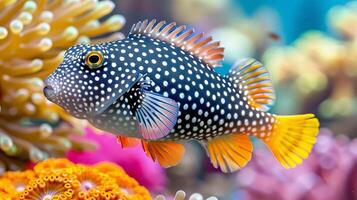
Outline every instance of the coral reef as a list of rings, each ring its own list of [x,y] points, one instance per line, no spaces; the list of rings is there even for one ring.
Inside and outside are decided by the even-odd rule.
[[[36,165],[32,171],[14,172],[6,172],[0,179],[0,196],[6,199],[24,199],[28,200],[35,199],[84,199],[107,199],[140,200],[151,199],[149,192],[143,187],[138,184],[136,180],[127,175],[122,168],[112,163],[107,162],[99,163],[93,166],[89,166],[72,163],[65,159],[49,159]]]
[[[340,34],[344,37],[348,39],[356,39],[357,37],[357,27],[352,25],[357,24],[357,3],[356,1],[352,1],[345,6],[337,6],[329,11],[329,22],[332,27]]]
[[[357,115],[357,99],[355,98],[357,91],[357,33],[355,24],[357,20],[357,2],[352,2],[344,6],[340,6],[333,9],[329,12],[329,23],[335,32],[342,36],[341,38],[333,37],[321,32],[315,31],[311,31],[304,34],[294,42],[293,46],[274,47],[270,48],[264,55],[264,62],[271,70],[277,86],[282,90],[286,87],[289,91],[296,91],[292,98],[297,99],[291,104],[297,104],[302,105],[297,111],[316,110],[322,118],[328,119],[337,119]],[[285,106],[282,110],[293,108],[292,106]],[[278,102],[277,105],[287,105],[282,104]]]
[[[274,33],[279,30],[277,15],[273,10],[267,8],[258,10],[248,17],[242,10],[234,10],[235,6],[233,1],[227,0],[214,0],[210,1],[200,0],[172,0],[171,8],[174,18],[180,20],[181,23],[190,24],[202,31],[207,32],[215,38],[215,40],[220,41],[223,48],[225,48],[224,62],[229,66],[240,59],[248,57],[258,57],[273,42],[269,35],[274,29]]]
[[[296,200],[318,200],[333,199],[346,200],[357,199],[356,191],[357,187],[357,139],[351,141],[346,137],[335,138],[329,130],[323,129],[318,137],[316,145],[309,158],[301,165],[288,171],[277,165],[276,161],[272,159],[271,155],[268,151],[261,149],[255,154],[253,159],[238,175],[237,181],[243,198],[248,200],[259,199],[263,200],[268,199],[281,200],[285,199]]]
[[[165,188],[167,180],[166,174],[163,168],[156,163],[151,160],[145,153],[140,146],[131,148],[127,148],[123,149],[117,141],[115,135],[99,131],[95,131],[92,127],[86,127],[84,139],[96,141],[97,147],[96,151],[90,151],[78,152],[73,150],[68,152],[67,157],[71,161],[76,163],[89,164],[94,164],[99,162],[106,161],[115,163],[119,165],[125,170],[127,174],[136,179],[139,183],[147,188],[152,192],[162,192]]]
[[[63,156],[70,149],[78,149],[89,148],[93,146],[86,142],[73,140],[71,136],[80,133],[80,123],[71,118],[58,107],[46,100],[42,93],[43,85],[43,79],[61,62],[64,50],[77,43],[96,43],[109,40],[119,39],[123,36],[119,33],[113,33],[122,27],[125,21],[121,15],[113,15],[105,20],[100,19],[106,17],[114,8],[114,4],[110,1],[82,0],[41,0],[37,1],[27,0],[2,0],[0,4],[0,104],[1,108],[0,117],[0,168],[2,173],[5,169],[16,170],[22,167],[27,160],[35,162],[51,157]],[[102,35],[106,37],[98,37]]]

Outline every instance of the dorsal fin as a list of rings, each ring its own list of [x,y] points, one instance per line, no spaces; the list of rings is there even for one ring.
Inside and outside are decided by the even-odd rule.
[[[232,68],[228,76],[234,81],[238,83],[244,85],[243,86],[247,92],[248,98],[248,103],[252,106],[261,110],[266,111],[272,106],[275,100],[275,94],[268,70],[261,63],[256,60],[252,58],[247,58],[249,59],[244,59],[235,64]]]
[[[137,23],[132,26],[129,36],[136,34],[144,34],[152,38],[161,40],[174,45],[192,54],[202,60],[213,68],[219,66],[221,61],[223,60],[223,56],[224,48],[220,47],[220,42],[212,42],[212,37],[205,37],[203,33],[197,33],[192,29],[187,28],[185,25],[177,26],[175,22],[167,23],[163,21],[156,23],[155,19],[150,21],[146,20]]]

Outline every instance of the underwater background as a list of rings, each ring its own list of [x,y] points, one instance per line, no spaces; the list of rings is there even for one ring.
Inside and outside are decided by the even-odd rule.
[[[173,199],[177,190],[183,190],[194,199],[282,200],[357,200],[357,82],[357,1],[337,0],[300,0],[284,1],[262,0],[124,0],[113,1],[75,0],[1,0],[0,5],[0,171],[0,199],[84,199],[92,197],[99,199],[148,199],[160,195],[158,199]],[[164,169],[147,157],[140,147],[122,149],[113,135],[97,130],[84,121],[74,119],[57,106],[46,100],[42,93],[43,81],[61,62],[64,50],[77,43],[87,43],[94,44],[123,38],[130,31],[131,25],[141,20],[152,18],[186,24],[219,40],[225,48],[225,58],[222,66],[216,70],[224,75],[237,60],[248,57],[259,59],[269,69],[276,93],[277,100],[271,112],[282,114],[316,113],[320,121],[321,127],[317,142],[309,158],[294,169],[286,170],[277,163],[267,148],[260,141],[255,141],[253,158],[245,168],[233,174],[224,174],[213,168],[201,147],[196,143],[185,143],[187,150],[183,161],[176,167]],[[179,191],[175,199],[183,199],[185,195]]]

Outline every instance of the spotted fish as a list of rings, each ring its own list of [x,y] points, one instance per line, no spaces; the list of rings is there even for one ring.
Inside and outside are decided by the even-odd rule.
[[[94,45],[79,44],[68,49],[61,64],[45,81],[44,93],[49,100],[59,105],[75,117],[88,120],[93,126],[117,135],[119,140],[124,147],[132,146],[140,142],[147,155],[165,167],[176,165],[182,157],[185,150],[181,140],[196,140],[204,147],[214,167],[219,168],[224,172],[233,172],[245,166],[251,158],[253,146],[249,136],[253,136],[262,140],[272,152],[277,160],[286,168],[294,167],[308,157],[318,134],[319,123],[313,114],[286,116],[275,115],[266,112],[275,100],[273,87],[267,70],[262,64],[251,58],[238,61],[224,77],[214,71],[223,58],[223,49],[218,42],[214,42],[211,37],[206,37],[201,33],[197,34],[191,29],[171,23],[151,21],[145,21],[134,24],[127,38],[117,41]]]

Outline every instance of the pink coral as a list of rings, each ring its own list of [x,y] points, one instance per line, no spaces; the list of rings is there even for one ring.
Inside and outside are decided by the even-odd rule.
[[[311,155],[302,165],[290,170],[286,170],[279,166],[278,162],[273,160],[267,151],[260,150],[259,152],[256,152],[254,158],[248,166],[241,171],[238,176],[238,181],[240,188],[247,200],[259,199],[262,200],[268,199],[281,200],[289,199],[290,200],[348,200],[357,199],[357,140],[349,141],[346,137],[337,138],[333,137],[331,132],[327,130],[322,130],[320,135],[318,136],[317,143]]]
[[[87,127],[85,130],[86,134],[86,139],[95,141],[98,145],[98,149],[92,152],[90,151],[81,152],[71,151],[67,154],[67,158],[72,161],[78,163],[90,164],[94,164],[98,162],[103,161],[113,162],[121,166],[127,173],[138,181],[142,185],[146,187],[150,190],[155,192],[159,192],[163,190],[165,186],[166,182],[166,175],[164,171],[158,164],[154,163],[151,159],[147,157],[143,151],[140,146],[131,148],[122,149],[120,145],[117,142],[115,135],[110,134],[106,133],[97,133],[91,128]]]

